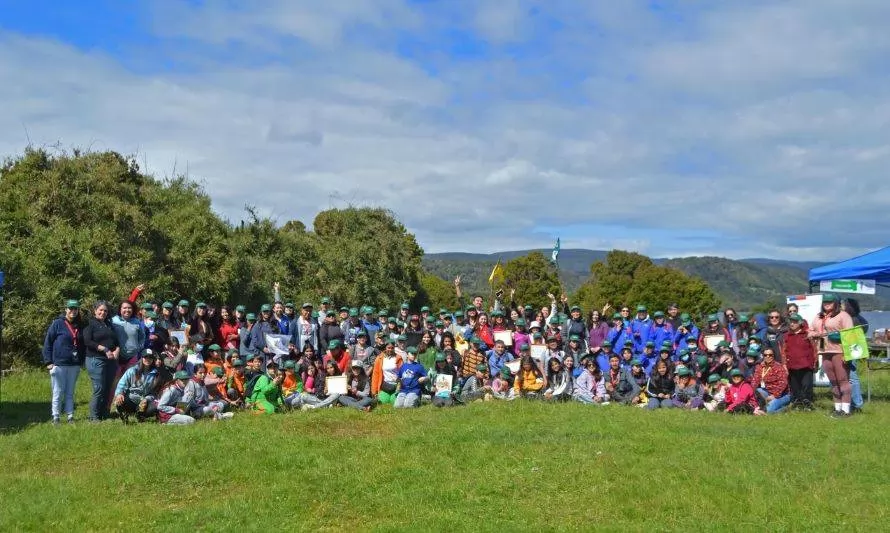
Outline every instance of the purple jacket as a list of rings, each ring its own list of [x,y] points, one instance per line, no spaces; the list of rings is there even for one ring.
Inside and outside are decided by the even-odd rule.
[[[597,325],[591,328],[589,332],[589,338],[588,345],[591,347],[597,347],[602,346],[602,343],[607,339],[609,331],[609,326],[605,321],[600,321]]]

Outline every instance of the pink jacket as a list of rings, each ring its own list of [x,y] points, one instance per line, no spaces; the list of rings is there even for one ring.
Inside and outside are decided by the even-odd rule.
[[[841,311],[833,316],[826,316],[822,318],[817,317],[811,326],[809,336],[819,342],[818,338],[828,334],[851,328],[854,326],[852,319],[848,313]],[[824,336],[824,343],[819,351],[821,353],[832,354],[843,353],[843,348],[839,342],[833,342]]]

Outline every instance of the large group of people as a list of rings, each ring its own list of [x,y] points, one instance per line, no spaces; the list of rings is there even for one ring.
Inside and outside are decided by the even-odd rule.
[[[794,304],[749,316],[731,309],[696,320],[676,305],[652,311],[645,305],[605,307],[586,312],[563,296],[548,295],[551,305],[538,308],[497,297],[489,308],[480,295],[465,304],[458,287],[460,309],[412,309],[406,302],[391,310],[368,305],[336,307],[329,297],[299,305],[282,301],[276,284],[271,302],[250,313],[243,305],[219,307],[186,299],[160,302],[143,300],[141,285],[115,307],[104,301],[94,302],[88,320],[81,317],[81,301],[66,300],[63,313],[51,322],[44,339],[43,362],[51,377],[51,422],[74,421],[74,390],[82,367],[93,384],[88,417],[91,422],[111,418],[187,425],[199,419],[227,419],[239,412],[261,414],[341,406],[366,411],[382,405],[406,409],[428,403],[442,408],[474,402],[531,399],[553,402],[575,401],[593,405],[622,404],[650,409],[669,408],[765,415],[791,409],[814,410],[814,376],[820,361],[830,383],[834,404],[831,415],[843,418],[862,407],[862,399],[854,364],[844,361],[839,332],[856,324],[866,326],[855,301],[825,294],[819,317],[807,324]]]

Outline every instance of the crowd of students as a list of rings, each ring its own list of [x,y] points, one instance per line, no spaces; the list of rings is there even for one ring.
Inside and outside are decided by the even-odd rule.
[[[775,413],[791,408],[813,410],[813,380],[820,355],[834,398],[833,416],[845,417],[862,405],[855,366],[844,361],[838,331],[864,323],[855,301],[824,294],[822,313],[809,325],[794,305],[749,317],[730,309],[695,320],[675,305],[652,312],[644,305],[588,311],[550,295],[551,305],[540,308],[497,300],[487,310],[480,295],[458,310],[420,308],[415,314],[406,303],[391,311],[370,306],[336,308],[328,298],[299,305],[280,301],[276,285],[273,304],[263,304],[255,315],[243,306],[214,306],[182,299],[175,303],[141,301],[142,285],[113,310],[108,302],[96,302],[87,321],[81,318],[81,301],[67,300],[63,313],[49,325],[42,354],[52,385],[51,415],[53,423],[74,422],[74,391],[82,366],[93,384],[88,419],[94,422],[113,417],[185,425],[201,418],[225,419],[240,411],[261,414],[339,406],[367,411],[383,404],[406,409],[428,402],[440,407],[490,400],[538,399],[544,401],[576,401],[591,405],[624,404],[650,409],[673,408],[760,414]],[[346,387],[328,390],[334,376],[345,376]]]

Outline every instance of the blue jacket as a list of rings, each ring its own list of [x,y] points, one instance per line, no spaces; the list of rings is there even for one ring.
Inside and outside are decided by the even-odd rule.
[[[496,376],[500,374],[501,370],[506,363],[514,360],[513,356],[509,351],[505,351],[503,355],[499,357],[493,348],[486,353],[491,376]]]
[[[653,322],[648,335],[648,340],[654,342],[656,350],[660,350],[661,346],[664,341],[671,341],[673,344],[674,338],[674,333],[672,327],[669,323],[665,322],[660,326],[656,323]]]
[[[634,319],[631,324],[632,339],[634,343],[634,354],[642,353],[646,343],[650,340],[649,337],[653,323],[651,318],[648,317],[642,320],[638,319]]]
[[[676,348],[683,348],[686,346],[688,337],[691,337],[696,340],[697,344],[700,335],[700,331],[695,325],[691,325],[691,326],[687,331],[685,335],[678,330],[674,334],[673,343]]]
[[[765,341],[765,338],[768,326],[767,316],[763,313],[759,313],[755,315],[755,330],[751,333],[750,337],[756,337],[762,341]]]
[[[265,334],[275,334],[274,330],[269,322],[261,321],[256,322],[251,330],[248,344],[253,353],[261,353],[266,346]]]
[[[75,366],[80,365],[84,355],[84,350],[82,334],[79,325],[72,325],[76,336],[72,335],[66,323],[64,316],[60,316],[55,319],[48,328],[43,345],[43,365]]]
[[[606,339],[610,341],[612,344],[613,351],[620,351],[623,347],[626,340],[633,337],[629,337],[627,328],[623,328],[617,330],[613,327],[608,330]]]

